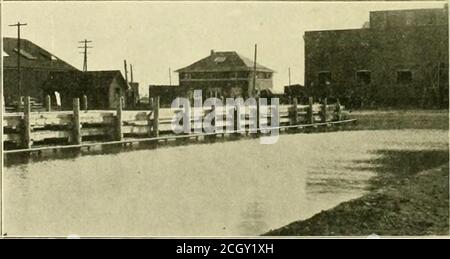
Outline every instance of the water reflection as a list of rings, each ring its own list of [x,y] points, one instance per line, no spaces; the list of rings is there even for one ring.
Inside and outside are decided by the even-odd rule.
[[[8,166],[4,175],[4,226],[9,235],[85,235],[213,236],[257,235],[298,220],[308,218],[319,212],[333,207],[341,202],[362,196],[367,190],[379,164],[373,162],[381,156],[376,150],[434,150],[448,147],[448,131],[404,131],[341,132],[306,135],[282,135],[276,145],[260,145],[256,138],[232,142],[137,150],[104,153],[100,152],[95,155],[69,155],[66,160],[48,160],[37,158],[32,163]]]

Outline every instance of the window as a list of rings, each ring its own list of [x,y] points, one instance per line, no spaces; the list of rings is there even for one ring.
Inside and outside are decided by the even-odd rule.
[[[371,82],[371,72],[367,70],[361,70],[356,72],[356,77],[357,83],[362,84],[370,84]]]
[[[21,50],[20,48],[20,53],[17,48],[16,48],[13,50],[17,53],[18,51],[20,54],[21,55],[26,58],[32,60],[36,60],[37,58],[31,54],[26,51],[22,49]]]
[[[214,60],[215,63],[221,63],[225,61],[226,59],[226,57],[216,57]]]
[[[327,71],[321,71],[323,72],[319,72],[318,75],[319,84],[322,85],[330,85],[331,83],[331,72]]]
[[[397,83],[402,84],[406,84],[412,82],[412,72],[409,70],[401,70],[397,71]]]
[[[180,76],[181,79],[190,79],[191,78],[191,74],[187,73],[181,73]]]
[[[40,54],[44,57],[49,60],[54,61],[59,60],[53,55],[48,53],[40,52]]]

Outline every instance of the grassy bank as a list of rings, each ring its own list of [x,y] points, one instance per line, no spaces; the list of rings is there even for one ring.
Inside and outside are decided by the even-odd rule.
[[[350,113],[350,117],[358,120],[358,124],[355,129],[373,130],[396,129],[436,129],[449,130],[449,114],[448,110],[399,110],[397,111],[353,111]]]
[[[334,208],[320,213],[307,220],[295,222],[276,230],[271,231],[264,235],[279,236],[313,236],[317,235],[332,236],[348,235],[359,236],[366,236],[371,234],[384,235],[449,235],[449,150],[441,150],[423,151],[381,150],[377,151],[381,157],[374,161],[360,161],[362,162],[374,164],[378,175],[371,180],[369,193],[361,198],[342,203]],[[373,130],[380,129],[439,129],[448,130],[448,113],[441,111],[432,111],[376,112],[354,112],[353,117],[359,120],[357,129]]]

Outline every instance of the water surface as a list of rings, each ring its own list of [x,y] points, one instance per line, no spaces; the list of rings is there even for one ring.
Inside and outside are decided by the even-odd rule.
[[[73,234],[85,236],[111,235],[122,236],[219,236],[257,235],[298,220],[308,218],[319,212],[333,207],[344,201],[362,196],[368,189],[370,179],[375,175],[374,164],[360,161],[372,161],[378,158],[377,150],[426,150],[445,149],[448,145],[448,132],[444,130],[388,130],[384,131],[362,131],[309,134],[282,135],[276,145],[260,145],[258,139],[249,139],[231,142],[161,148],[154,150],[139,150],[115,154],[91,155],[62,160],[49,160],[7,167],[4,176],[4,226],[8,235],[67,236]]]

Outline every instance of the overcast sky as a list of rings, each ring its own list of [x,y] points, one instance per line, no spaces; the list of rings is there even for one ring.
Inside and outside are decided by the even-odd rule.
[[[356,2],[352,3],[290,2],[261,2],[257,3],[245,2],[172,2],[96,2],[57,2],[35,3],[25,2],[19,3],[3,2],[2,32],[4,36],[16,37],[16,29],[7,25],[18,21],[29,23],[22,31],[22,37],[30,40],[53,53],[60,58],[81,69],[83,59],[77,48],[79,40],[88,39],[93,41],[88,60],[88,70],[103,70],[118,69],[123,71],[123,59],[134,65],[134,80],[140,82],[142,91],[149,84],[169,84],[169,68],[175,70],[188,65],[209,55],[211,49],[218,51],[232,50],[253,59],[254,44],[258,43],[258,63],[277,71],[274,80],[276,90],[280,91],[288,82],[288,67],[291,67],[293,83],[304,83],[304,50],[303,31],[360,28],[369,18],[369,12],[375,10],[428,8],[443,8],[444,2],[383,2],[368,3]],[[178,84],[177,74],[172,73],[173,84]]]

